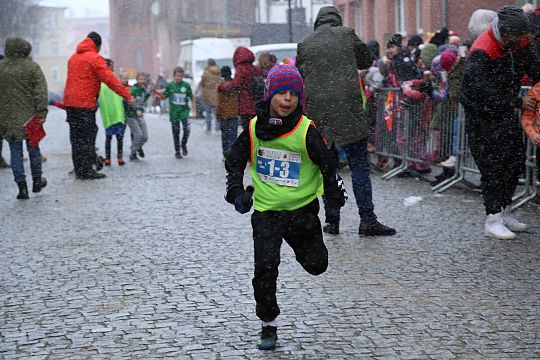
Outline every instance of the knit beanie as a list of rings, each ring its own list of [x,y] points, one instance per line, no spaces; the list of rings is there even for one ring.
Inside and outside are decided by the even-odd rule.
[[[395,33],[389,38],[386,45],[387,45],[387,49],[388,47],[396,45],[394,46],[402,47],[402,42],[403,38],[401,34],[397,33]]]
[[[424,63],[427,68],[429,68],[430,67],[433,60],[438,54],[439,56],[439,50],[436,45],[432,44],[426,44],[422,50],[420,57]]]
[[[499,31],[502,36],[507,35],[520,35],[530,32],[530,27],[529,20],[521,8],[514,6],[507,5],[499,9],[497,13],[498,19],[498,25]]]
[[[439,63],[442,69],[447,72],[451,69],[458,58],[458,56],[451,50],[445,50],[440,56],[440,58]]]
[[[102,40],[100,35],[96,32],[92,31],[86,36],[89,38],[94,42],[97,47],[100,47],[102,43]]]
[[[292,65],[279,65],[273,67],[268,74],[265,83],[265,99],[269,102],[271,101],[274,95],[283,90],[292,90],[301,101],[303,94],[304,87],[302,78],[296,67]]]
[[[423,40],[421,36],[417,35],[414,35],[410,37],[407,43],[407,46],[418,46],[422,44],[423,44]]]

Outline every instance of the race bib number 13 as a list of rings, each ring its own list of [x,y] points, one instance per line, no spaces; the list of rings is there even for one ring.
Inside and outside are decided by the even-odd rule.
[[[256,171],[262,181],[269,183],[285,186],[298,187],[301,158],[301,154],[298,153],[281,150],[260,147],[257,149],[256,166]]]

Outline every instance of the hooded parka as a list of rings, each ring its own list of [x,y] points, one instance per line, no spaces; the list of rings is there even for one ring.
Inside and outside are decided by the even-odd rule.
[[[97,47],[93,40],[87,37],[78,45],[75,54],[72,55],[68,61],[68,71],[64,96],[64,103],[66,107],[89,109],[95,109],[102,82],[106,84],[109,88],[127,100],[133,98],[130,94],[107,66],[105,60],[99,55]]]
[[[368,137],[370,132],[367,115],[363,108],[360,88],[358,69],[368,69],[375,59],[365,43],[358,38],[353,29],[342,27],[342,20],[336,8],[331,5],[320,9],[315,24],[315,31],[299,44],[296,65],[303,77],[304,81],[308,117],[314,120],[320,133],[331,143],[342,145],[357,142]]]
[[[6,59],[0,61],[0,83],[2,87],[2,91],[0,91],[0,138],[5,138],[6,140],[21,141],[26,138],[23,125],[33,114],[39,113],[44,119],[48,112],[47,104],[48,96],[46,79],[39,65],[35,62],[29,59],[28,56],[31,52],[31,45],[22,38],[15,37],[6,39],[5,52]]]

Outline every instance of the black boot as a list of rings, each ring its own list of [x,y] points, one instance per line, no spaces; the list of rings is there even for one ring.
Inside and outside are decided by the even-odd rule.
[[[396,230],[392,228],[386,226],[380,223],[375,215],[367,216],[362,217],[361,222],[359,228],[359,235],[370,236],[390,236],[395,234]]]
[[[21,183],[17,183],[19,190],[19,194],[17,195],[17,199],[29,199],[27,184],[26,182],[19,182]]]
[[[42,177],[34,177],[33,179],[33,183],[32,192],[37,193],[41,191],[41,189],[45,188],[47,184],[47,182],[46,178]]]
[[[323,231],[326,233],[334,235],[338,235],[339,233],[339,223],[328,223],[323,226]]]

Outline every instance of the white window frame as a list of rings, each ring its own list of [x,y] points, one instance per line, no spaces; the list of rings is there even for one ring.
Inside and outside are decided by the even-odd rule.
[[[361,0],[356,0],[354,1],[355,13],[355,29],[356,33],[359,37],[362,36],[363,26]]]
[[[396,3],[395,10],[396,15],[395,18],[395,25],[396,33],[400,33],[401,35],[406,36],[405,23],[405,0],[396,0],[395,5]]]
[[[56,57],[60,55],[60,42],[57,40],[51,40],[50,45],[50,54],[52,57]]]
[[[416,0],[416,33],[420,35],[423,35],[424,32],[422,26],[422,0]]]
[[[58,66],[55,66],[51,68],[51,81],[54,83],[59,83],[60,81],[60,70]]]

